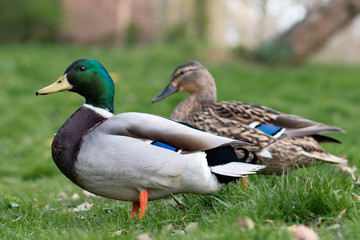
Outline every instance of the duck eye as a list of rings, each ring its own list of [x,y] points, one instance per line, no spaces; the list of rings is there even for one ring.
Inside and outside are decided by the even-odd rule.
[[[84,66],[82,66],[78,69],[81,71],[86,71],[88,69]]]
[[[184,73],[184,71],[182,69],[180,72],[180,75],[183,75]]]

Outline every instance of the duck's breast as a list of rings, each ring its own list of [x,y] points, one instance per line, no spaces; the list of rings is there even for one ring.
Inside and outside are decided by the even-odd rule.
[[[105,120],[106,118],[98,114],[92,110],[84,106],[82,106],[67,120],[59,130],[55,136],[52,145],[52,155],[53,159],[57,166],[63,174],[76,184],[83,187],[81,182],[78,177],[76,172],[74,166],[77,160],[80,149],[84,138],[90,130]]]

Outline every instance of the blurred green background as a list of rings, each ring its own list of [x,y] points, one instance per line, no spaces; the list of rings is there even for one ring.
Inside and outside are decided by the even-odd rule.
[[[200,226],[193,234],[187,234],[182,238],[229,238],[240,235],[248,239],[267,237],[273,239],[289,239],[289,234],[285,227],[295,224],[305,224],[316,229],[321,238],[343,236],[349,239],[360,233],[354,226],[359,219],[359,201],[352,193],[359,195],[358,183],[347,174],[336,171],[331,165],[297,171],[285,177],[265,176],[253,176],[250,180],[250,190],[244,190],[240,184],[231,185],[214,197],[197,198],[189,196],[190,213],[184,213],[174,207],[170,210],[161,209],[163,205],[169,208],[167,200],[151,203],[156,212],[149,212],[150,217],[142,223],[125,221],[130,204],[83,196],[81,190],[63,176],[52,161],[50,148],[53,136],[65,121],[85,100],[78,95],[66,92],[45,96],[34,96],[37,90],[55,81],[74,60],[81,58],[92,58],[101,62],[112,76],[115,82],[115,113],[134,111],[169,116],[172,110],[187,94],[177,94],[159,103],[151,104],[152,98],[165,87],[173,70],[179,65],[191,60],[198,60],[214,75],[218,90],[218,100],[234,100],[255,103],[331,125],[339,126],[346,131],[346,135],[332,134],[343,143],[325,145],[324,149],[334,154],[347,156],[350,165],[360,166],[358,127],[360,97],[359,62],[319,57],[312,57],[296,66],[260,63],[252,61],[248,54],[251,50],[245,43],[232,47],[212,41],[208,34],[212,15],[205,11],[187,16],[171,25],[171,20],[155,36],[145,34],[135,14],[142,1],[134,1],[128,23],[121,31],[108,32],[100,37],[100,33],[74,35],[77,23],[71,16],[84,14],[87,20],[104,18],[89,10],[94,1],[88,5],[79,0],[80,8],[68,9],[69,1],[41,0],[27,1],[23,0],[9,1],[0,0],[0,117],[0,191],[2,195],[0,202],[0,226],[5,229],[0,235],[4,239],[72,238],[103,239],[111,238],[111,232],[124,228],[125,238],[131,239],[143,232],[153,234],[158,239],[164,239],[174,235],[163,234],[159,231],[168,224],[173,222],[180,230],[192,221],[198,222]],[[270,207],[262,215],[250,214],[256,223],[256,232],[249,230],[242,233],[234,222],[239,214],[249,214],[246,210],[256,212],[256,200]],[[306,197],[302,200],[298,195],[303,186],[304,182],[322,182],[315,189],[317,198]],[[280,194],[292,197],[289,216],[272,215],[270,211],[285,211],[278,203]],[[84,201],[95,203],[95,210],[75,216],[68,210]],[[308,205],[318,201],[328,207],[326,211],[318,211]],[[106,28],[106,23],[83,25],[84,29]],[[81,195],[79,200],[72,200],[62,197],[62,191],[69,196],[76,193]],[[219,214],[215,206],[221,199],[220,211],[230,211],[228,217]],[[162,10],[171,8],[170,1],[163,1]],[[203,1],[196,1],[195,9],[204,9]],[[346,205],[347,212],[342,219],[337,216]],[[336,223],[341,223],[340,230],[328,228]],[[125,1],[114,1],[120,3],[119,8],[126,9]],[[239,200],[252,209],[233,203]],[[328,221],[327,225],[319,225],[318,221]],[[111,1],[104,1],[111,6],[105,9],[112,9]],[[79,215],[84,217],[83,221],[78,220]],[[184,0],[184,6],[190,3]]]

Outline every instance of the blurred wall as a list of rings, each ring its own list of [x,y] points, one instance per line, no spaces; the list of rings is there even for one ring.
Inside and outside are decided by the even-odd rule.
[[[246,47],[251,49],[256,47],[262,40],[271,38],[288,29],[295,23],[302,20],[306,15],[307,11],[319,5],[329,2],[329,0],[104,0],[100,1],[96,0],[61,0],[67,12],[67,23],[61,36],[68,41],[84,44],[102,44],[106,43],[117,44],[138,43],[142,44],[167,39],[175,40],[182,38],[194,39],[202,36],[211,44],[220,48]],[[321,60],[360,62],[359,48],[360,44],[360,16],[351,25],[342,30],[330,39],[321,50],[314,54],[314,59]],[[203,30],[203,34],[198,33]]]
[[[104,0],[100,1],[96,0],[62,0],[62,2],[67,14],[66,24],[62,32],[62,38],[72,42],[86,44],[100,44],[104,43],[123,44],[126,39],[127,34],[133,34],[136,39],[140,43],[144,43],[156,40],[159,33],[160,9],[158,5],[160,1],[156,0]]]

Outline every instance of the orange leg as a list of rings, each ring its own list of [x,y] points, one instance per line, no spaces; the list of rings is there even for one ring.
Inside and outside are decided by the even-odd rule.
[[[145,213],[147,209],[148,195],[148,191],[146,190],[142,192],[141,191],[139,195],[140,205],[140,209],[139,218],[141,219],[143,218]]]
[[[241,184],[246,188],[248,185],[247,180],[247,176],[243,177],[241,179]]]
[[[147,190],[144,191],[140,192],[139,197],[139,202],[133,202],[133,207],[130,214],[130,219],[131,219],[136,215],[140,208],[139,219],[142,219],[144,216],[147,209],[148,195],[148,194]]]
[[[137,202],[133,202],[133,207],[130,214],[130,219],[132,219],[137,213],[140,207],[140,204]]]

